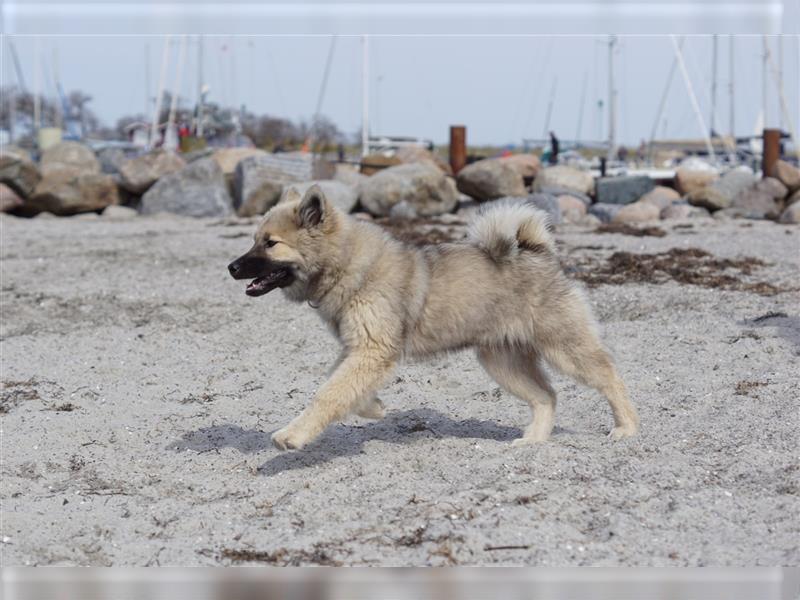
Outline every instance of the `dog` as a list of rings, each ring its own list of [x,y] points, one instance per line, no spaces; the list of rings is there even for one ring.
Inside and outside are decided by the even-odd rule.
[[[330,424],[353,413],[366,418],[382,418],[385,409],[376,394],[403,358],[425,358],[443,352],[475,348],[480,364],[503,389],[527,402],[534,414],[522,437],[513,441],[514,446],[547,441],[554,426],[556,395],[542,366],[546,362],[555,369],[604,395],[611,407],[615,424],[608,435],[615,440],[636,434],[640,420],[609,354],[602,344],[583,293],[562,273],[545,213],[524,202],[497,201],[485,207],[472,222],[465,242],[415,247],[397,240],[376,224],[354,218],[337,209],[325,197],[319,186],[313,185],[303,196],[295,191],[266,213],[256,232],[252,248],[227,266],[234,279],[249,279],[246,295],[257,297],[279,288],[290,301],[306,302],[317,311],[339,341],[343,350],[329,378],[319,389],[310,405],[286,426],[272,434],[273,445],[282,450],[304,448]]]

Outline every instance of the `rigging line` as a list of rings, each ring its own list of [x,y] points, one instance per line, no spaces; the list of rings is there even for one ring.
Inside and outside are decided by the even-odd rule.
[[[314,117],[315,122],[318,117],[319,117],[322,106],[331,68],[337,37],[338,36],[333,36],[331,40],[331,45],[330,45],[321,85],[315,110]]]
[[[530,65],[528,71],[528,75],[523,88],[521,91],[515,112],[511,124],[511,130],[508,138],[514,139],[522,110],[523,102],[528,95],[534,76],[537,56],[535,52],[532,53]],[[535,38],[533,41],[538,42],[540,38]]]
[[[541,91],[543,86],[540,86],[537,91],[534,97],[529,115],[525,125],[523,128],[523,132],[528,131],[531,121],[532,121],[538,107],[539,100]],[[545,51],[544,59],[542,60],[541,67],[537,81],[541,82],[543,79],[545,70],[548,64],[553,44],[553,39],[552,37],[548,39],[548,45]]]

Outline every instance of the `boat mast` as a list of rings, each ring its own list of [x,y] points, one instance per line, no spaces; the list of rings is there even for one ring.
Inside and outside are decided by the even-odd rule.
[[[712,37],[712,71],[711,94],[710,132],[713,137],[715,134],[715,117],[717,102],[717,82],[718,48],[718,37],[715,33]]]
[[[608,41],[608,82],[609,88],[608,92],[609,110],[609,120],[608,159],[612,161],[617,152],[616,136],[616,92],[614,88],[613,58],[614,47],[618,41],[616,35],[610,35]]]
[[[362,157],[366,156],[369,152],[369,88],[368,83],[369,79],[368,75],[368,35],[362,36],[362,124],[361,133]]]
[[[735,65],[734,36],[730,34],[729,39],[729,98],[730,110],[729,119],[730,121],[729,126],[730,134],[734,141],[734,145],[736,144],[735,139],[735,89],[734,85]]]
[[[684,80],[689,98],[701,131],[704,137],[710,159],[715,162],[716,158],[712,142],[705,124],[685,63],[681,49],[676,39],[675,35],[671,35],[670,38],[672,42],[676,58]]]
[[[169,59],[171,36],[167,35],[165,38],[164,47],[162,54],[162,61],[155,105],[152,118],[149,145],[150,149],[155,147],[158,136],[158,126],[159,116],[163,94],[166,82],[167,70]]]
[[[197,82],[198,86],[197,99],[197,106],[196,137],[201,139],[203,136],[203,95],[204,91],[203,76],[203,37],[201,34],[198,38],[198,69]]]

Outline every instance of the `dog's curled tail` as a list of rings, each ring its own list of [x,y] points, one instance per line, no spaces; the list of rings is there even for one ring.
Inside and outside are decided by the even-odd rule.
[[[548,229],[549,219],[547,213],[524,201],[496,201],[482,209],[470,226],[468,233],[469,241],[485,252],[494,261],[499,263],[511,260],[524,252],[555,253],[555,243]]]

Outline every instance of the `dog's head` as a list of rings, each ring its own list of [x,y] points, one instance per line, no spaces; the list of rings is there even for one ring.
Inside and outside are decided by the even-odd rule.
[[[246,289],[246,295],[259,296],[281,287],[289,298],[300,301],[305,299],[309,283],[323,267],[327,239],[334,234],[338,228],[336,210],[325,198],[320,186],[314,185],[302,197],[292,188],[286,197],[266,214],[254,237],[254,244],[249,251],[229,264],[228,269],[234,279],[252,279]]]

